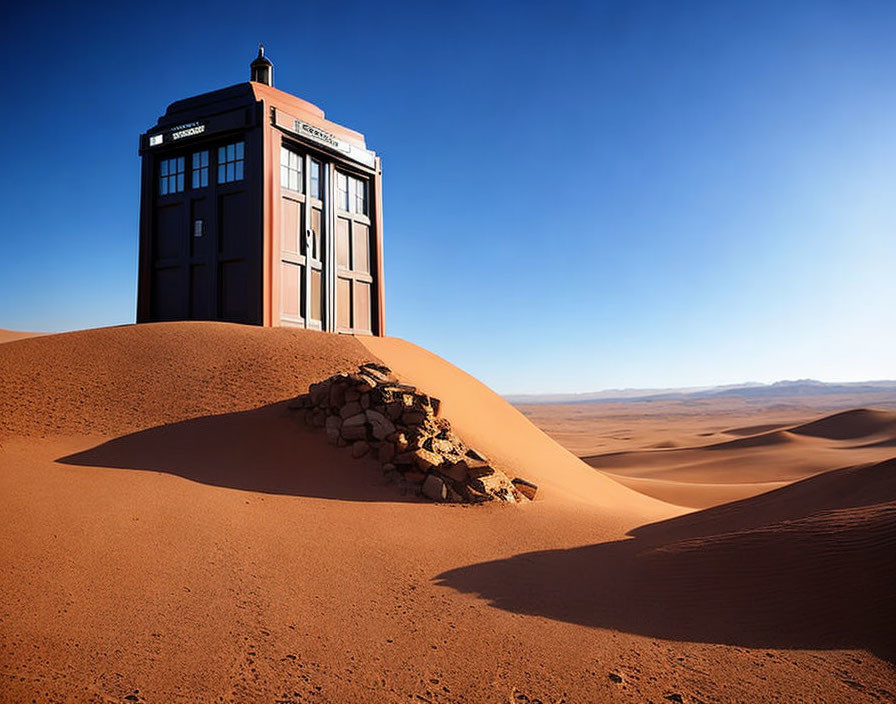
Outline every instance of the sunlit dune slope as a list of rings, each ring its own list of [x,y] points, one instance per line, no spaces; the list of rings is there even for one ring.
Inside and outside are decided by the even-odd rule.
[[[537,428],[517,410],[485,385],[438,356],[409,342],[395,338],[360,338],[364,345],[387,365],[398,372],[400,377],[442,400],[446,414],[464,438],[495,461],[512,476],[519,475],[538,484],[545,496],[561,495],[566,498],[597,503],[620,510],[652,511],[655,507],[661,512],[669,509],[652,500],[596,472]]]
[[[309,384],[370,359],[370,354],[352,337],[281,328],[273,329],[211,322],[176,322],[97,329],[20,340],[0,346],[0,432],[24,435],[89,433],[111,435],[206,415],[248,410],[288,398],[307,390]]]
[[[33,332],[4,329],[0,328],[0,344],[17,340],[43,335],[44,333]]]
[[[853,466],[822,473],[766,493],[689,514],[669,521],[652,524],[634,532],[639,535],[660,535],[666,540],[680,540],[702,535],[727,533],[754,529],[770,524],[803,519],[821,512],[854,509],[876,504],[896,501],[896,457],[882,462]]]
[[[799,435],[838,440],[861,440],[870,441],[877,438],[884,440],[891,440],[896,439],[896,413],[862,408],[854,409],[831,415],[815,421],[790,428],[790,432]]]

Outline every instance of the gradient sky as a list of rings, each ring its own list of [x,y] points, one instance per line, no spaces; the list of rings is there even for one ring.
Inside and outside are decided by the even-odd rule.
[[[275,65],[275,85],[320,105],[330,119],[361,131],[384,162],[387,331],[432,349],[502,392],[569,392],[625,387],[666,387],[810,377],[831,381],[896,377],[896,8],[894,2],[637,2],[538,3],[224,2],[212,3],[3,4],[0,60],[7,85],[0,109],[3,146],[0,177],[0,328],[58,331],[133,322],[135,313],[139,169],[136,140],[174,100],[244,81],[260,40]]]

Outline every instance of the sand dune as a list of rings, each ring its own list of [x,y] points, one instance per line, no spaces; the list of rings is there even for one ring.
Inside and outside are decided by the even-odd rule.
[[[0,433],[24,435],[87,433],[111,435],[201,416],[254,409],[298,394],[311,383],[367,360],[370,355],[354,338],[280,328],[271,330],[230,324],[197,322],[153,324],[82,331],[16,341],[0,346]]]
[[[893,699],[895,671],[886,650],[887,605],[877,603],[890,575],[892,511],[875,500],[887,495],[891,466],[865,464],[822,476],[715,512],[694,513],[645,496],[598,473],[552,441],[490,390],[437,356],[408,343],[208,323],[175,323],[105,329],[13,341],[0,346],[0,653],[0,701],[155,702],[395,702],[792,701],[869,702]],[[440,506],[395,492],[372,461],[351,459],[288,413],[284,401],[320,379],[373,358],[391,365],[399,376],[438,396],[460,435],[508,470],[540,483],[539,500],[524,506]],[[794,433],[794,447],[819,440]],[[847,588],[869,598],[848,600]]]
[[[887,659],[896,655],[896,610],[891,596],[896,585],[896,501],[825,512],[725,533],[703,533],[681,541],[668,538],[677,528],[674,520],[663,530],[654,526],[636,539],[564,550],[529,553],[498,561],[455,569],[439,576],[443,584],[482,596],[498,608],[665,638],[784,648],[866,648]]]
[[[694,446],[628,451],[583,457],[585,461],[629,487],[654,497],[684,506],[703,508],[761,493],[786,483],[855,463],[883,461],[891,457],[896,439],[896,413],[878,410],[854,409],[809,422],[783,427],[777,424],[737,428],[725,432],[738,438]]]
[[[790,428],[789,432],[796,434],[833,440],[855,440],[862,439],[867,440],[873,437],[885,434],[887,439],[893,439],[896,435],[896,413],[866,409],[853,409],[829,416],[822,419]]]
[[[535,428],[531,422],[489,388],[431,352],[398,338],[360,338],[365,346],[388,366],[398,371],[398,377],[443,400],[446,416],[450,417],[461,436],[493,459],[512,476],[519,475],[536,483],[548,498],[560,493],[566,499],[584,501],[616,510],[665,511],[669,509],[643,502],[641,496],[592,471],[580,460]]]
[[[0,344],[17,340],[43,335],[46,333],[44,333],[21,331],[5,329],[0,328]]]

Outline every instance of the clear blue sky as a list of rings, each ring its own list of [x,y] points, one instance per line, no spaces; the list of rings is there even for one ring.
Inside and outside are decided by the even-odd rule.
[[[384,161],[387,330],[440,353],[502,392],[586,391],[612,387],[680,386],[804,377],[843,380],[896,377],[896,10],[894,2],[618,2],[548,3],[224,2],[190,4],[8,3],[0,10],[2,73],[7,82],[0,108],[3,147],[0,174],[0,328],[56,331],[134,322],[139,168],[137,140],[173,100],[244,81],[259,40],[275,66],[276,86],[319,104],[334,121],[362,131]]]

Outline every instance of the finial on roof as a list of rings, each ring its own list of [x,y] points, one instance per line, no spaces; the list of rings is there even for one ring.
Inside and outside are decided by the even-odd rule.
[[[273,86],[273,65],[271,61],[264,56],[264,45],[260,43],[257,57],[250,65],[250,80],[255,82],[262,83],[266,85]]]

